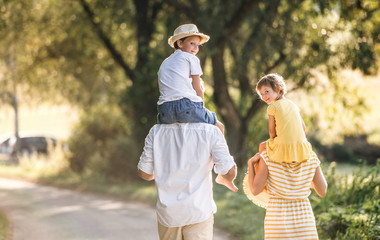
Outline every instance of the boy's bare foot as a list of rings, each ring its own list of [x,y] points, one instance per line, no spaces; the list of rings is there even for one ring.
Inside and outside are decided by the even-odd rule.
[[[224,177],[219,174],[216,178],[215,181],[217,183],[225,186],[229,189],[234,192],[237,192],[238,190],[238,189],[232,181],[229,181],[224,178]]]

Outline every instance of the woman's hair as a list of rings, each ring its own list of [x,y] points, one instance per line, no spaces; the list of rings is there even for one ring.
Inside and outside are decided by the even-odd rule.
[[[188,37],[183,37],[185,38],[182,38],[174,42],[174,47],[176,50],[180,48],[179,47],[177,43],[177,41],[183,41]]]
[[[261,97],[261,95],[259,91],[263,86],[267,86],[271,87],[274,91],[283,96],[287,93],[286,85],[282,76],[274,73],[266,75],[259,80],[256,86],[256,90],[257,94]]]

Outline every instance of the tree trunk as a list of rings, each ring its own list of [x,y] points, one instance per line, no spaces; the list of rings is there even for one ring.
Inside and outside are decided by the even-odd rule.
[[[246,154],[247,122],[241,116],[235,106],[229,94],[228,89],[228,85],[226,79],[226,75],[223,58],[224,54],[223,47],[219,47],[215,54],[212,57],[213,76],[214,82],[214,94],[215,102],[218,108],[218,111],[222,117],[222,121],[225,126],[228,145],[231,153],[234,157],[237,164],[240,167],[244,165],[246,160]]]

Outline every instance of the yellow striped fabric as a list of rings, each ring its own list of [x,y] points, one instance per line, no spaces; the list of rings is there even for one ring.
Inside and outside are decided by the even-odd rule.
[[[320,162],[314,152],[312,158],[307,161],[298,163],[285,163],[275,162],[268,159],[264,151],[263,155],[269,171],[267,183],[267,190],[270,197],[266,209],[265,224],[265,239],[314,239],[318,239],[314,215],[308,197],[311,193],[310,189],[311,183],[315,173],[315,169],[319,166]]]

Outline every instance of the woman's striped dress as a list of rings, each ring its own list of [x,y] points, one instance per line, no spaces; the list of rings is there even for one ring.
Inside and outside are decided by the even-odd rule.
[[[315,154],[308,161],[297,163],[280,163],[269,160],[265,152],[262,154],[268,167],[267,192],[269,195],[266,202],[262,202],[260,205],[266,207],[265,226],[265,239],[318,239],[314,215],[308,197],[311,192],[310,187],[317,167],[319,166],[320,162]],[[248,196],[253,202],[257,201],[253,195],[249,196],[245,190]]]

